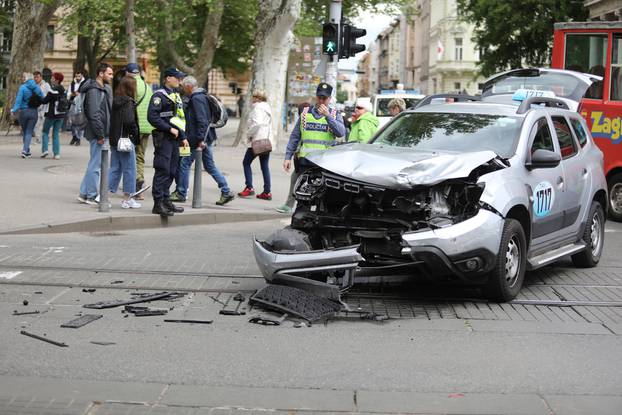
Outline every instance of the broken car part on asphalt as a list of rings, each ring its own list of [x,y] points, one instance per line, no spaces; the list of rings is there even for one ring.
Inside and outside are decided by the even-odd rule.
[[[276,319],[263,316],[255,316],[250,318],[249,321],[250,323],[268,326],[280,326],[282,323],[287,317],[287,312],[280,317],[281,318]]]
[[[21,315],[25,315],[38,314],[40,313],[39,310],[23,312],[19,312],[16,310],[14,310],[12,315],[16,316]]]
[[[52,340],[45,337],[43,337],[23,330],[19,332],[21,333],[20,334],[33,338],[52,344],[61,347],[68,347],[68,345],[64,343]]]
[[[159,309],[147,307],[136,306],[126,305],[122,311],[122,313],[129,313],[133,314],[138,317],[149,316],[166,315],[169,310],[167,309]]]
[[[77,318],[65,323],[61,324],[61,328],[79,328],[103,317],[103,315],[95,314],[86,314]]]
[[[275,310],[296,316],[312,322],[334,314],[343,308],[343,304],[331,300],[317,295],[311,292],[296,288],[283,285],[277,285],[271,284],[256,293],[250,298],[249,303],[254,306],[256,305],[271,310]]]
[[[219,312],[219,314],[224,315],[228,315],[239,316],[244,315],[247,313],[244,311],[238,311],[243,301],[242,299],[242,301],[238,301],[238,303],[235,309],[236,310],[229,310],[221,309]]]
[[[168,299],[179,298],[186,295],[185,293],[173,292],[161,292],[157,293],[138,297],[140,298],[135,298],[128,300],[121,300],[101,301],[96,303],[83,305],[84,308],[99,309],[111,308],[120,306],[140,303],[153,301],[158,300],[164,300]]]
[[[203,320],[183,319],[165,319],[164,322],[175,323],[181,323],[200,324],[212,324],[214,320]]]

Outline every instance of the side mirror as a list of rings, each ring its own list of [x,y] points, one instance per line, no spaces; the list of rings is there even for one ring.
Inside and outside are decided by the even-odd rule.
[[[543,149],[537,149],[531,156],[531,161],[526,163],[525,167],[529,170],[532,170],[538,168],[553,168],[558,166],[561,160],[560,155],[552,151]]]

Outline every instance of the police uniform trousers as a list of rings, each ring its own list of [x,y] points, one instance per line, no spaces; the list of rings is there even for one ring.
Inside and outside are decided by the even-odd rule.
[[[170,187],[176,175],[179,161],[179,143],[172,135],[158,131],[153,131],[154,147],[154,158],[153,163],[155,171],[153,179],[152,192],[154,201],[161,201],[169,198],[170,194]]]

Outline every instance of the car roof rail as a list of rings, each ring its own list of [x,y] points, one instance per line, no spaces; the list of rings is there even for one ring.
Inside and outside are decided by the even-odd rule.
[[[434,99],[445,98],[452,98],[456,101],[460,102],[461,101],[467,101],[471,102],[476,101],[480,101],[482,97],[478,96],[474,96],[466,94],[448,93],[443,93],[441,94],[437,94],[429,95],[424,98],[415,105],[412,109],[416,109],[430,104]]]
[[[530,108],[531,110],[531,105],[539,105],[543,104],[547,107],[557,108],[569,110],[567,103],[562,100],[557,98],[545,97],[530,97],[522,101],[516,113],[518,114],[522,114],[526,113]]]

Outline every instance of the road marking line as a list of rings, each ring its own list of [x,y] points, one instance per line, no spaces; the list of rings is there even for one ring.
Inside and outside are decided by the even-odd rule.
[[[13,278],[22,273],[22,271],[16,271],[14,272],[6,272],[0,273],[0,278],[6,279],[9,280]]]

